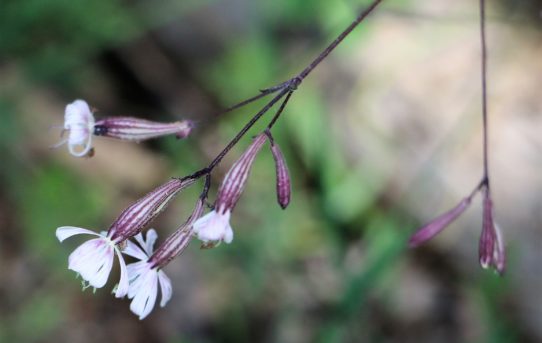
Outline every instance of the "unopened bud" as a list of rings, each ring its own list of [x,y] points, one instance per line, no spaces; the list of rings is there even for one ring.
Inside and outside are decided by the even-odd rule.
[[[116,220],[110,226],[108,234],[112,241],[121,242],[137,234],[167,206],[177,193],[193,183],[195,179],[178,179],[174,178],[153,190],[124,210]]]
[[[288,205],[290,201],[291,195],[291,183],[288,169],[283,155],[278,145],[276,143],[271,144],[271,149],[275,163],[276,171],[276,182],[277,198],[278,202],[282,209],[285,209]]]
[[[254,159],[267,139],[266,135],[262,133],[254,138],[253,142],[234,164],[226,175],[219,189],[215,206],[218,211],[223,213],[227,210],[233,210],[243,191],[247,181]]]
[[[187,120],[168,123],[160,123],[142,119],[127,117],[112,117],[99,120],[94,127],[94,134],[98,136],[103,136],[132,141],[141,141],[162,136],[173,134],[179,139],[188,137],[193,127],[193,122]]]
[[[456,219],[467,209],[471,202],[471,198],[469,197],[463,199],[460,203],[450,210],[439,216],[428,223],[422,227],[410,238],[408,243],[410,248],[416,247],[424,243],[432,238],[439,233],[444,229]]]

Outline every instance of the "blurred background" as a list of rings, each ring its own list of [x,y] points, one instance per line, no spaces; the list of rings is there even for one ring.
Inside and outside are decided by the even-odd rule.
[[[235,238],[232,244],[201,251],[196,241],[164,270],[173,281],[173,297],[165,308],[157,308],[142,322],[129,311],[129,301],[116,299],[109,293],[118,276],[117,266],[104,289],[81,291],[80,279],[67,269],[67,257],[85,238],[77,237],[60,244],[53,235],[57,226],[71,225],[105,231],[123,208],[172,176],[186,175],[208,164],[264,101],[219,117],[216,112],[296,74],[351,22],[368,0],[188,0],[0,1],[0,342],[542,342],[542,137],[542,60],[542,0],[488,1],[490,160],[495,213],[508,245],[508,272],[501,278],[478,267],[477,250],[482,218],[479,196],[467,212],[436,239],[416,250],[406,250],[406,239],[418,226],[453,206],[474,188],[482,174],[478,1],[461,0],[386,1],[301,85],[273,132],[286,156],[294,185],[291,206],[283,212],[276,203],[274,167],[270,152],[264,148],[257,160],[247,188],[232,217]],[[177,141],[172,136],[140,144],[95,138],[96,155],[90,159],[72,158],[65,147],[50,149],[59,139],[65,105],[81,97],[97,110],[95,117],[127,115],[161,121],[193,119],[198,127],[187,140]],[[162,240],[186,219],[202,186],[198,184],[182,194],[153,224]],[[230,153],[214,174],[212,200],[221,178],[250,141],[247,137]],[[248,134],[257,134],[270,116]]]

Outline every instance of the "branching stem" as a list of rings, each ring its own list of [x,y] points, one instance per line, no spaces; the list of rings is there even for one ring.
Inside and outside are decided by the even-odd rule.
[[[262,109],[251,118],[227,145],[213,160],[208,166],[197,171],[190,175],[184,177],[181,179],[197,179],[206,175],[206,179],[201,198],[206,198],[210,187],[210,175],[214,169],[254,124],[278,102],[284,98],[284,99],[276,113],[265,130],[270,136],[270,131],[284,110],[294,92],[308,75],[353,31],[383,0],[374,0],[371,5],[362,11],[350,25],[305,68],[297,75],[287,81],[266,89],[261,90],[259,94],[243,101],[226,109],[218,114],[223,114],[235,110],[271,94],[278,92]]]

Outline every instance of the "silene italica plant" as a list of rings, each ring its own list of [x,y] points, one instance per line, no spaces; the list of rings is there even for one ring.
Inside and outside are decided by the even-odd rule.
[[[285,210],[291,200],[291,183],[286,161],[272,134],[275,123],[279,120],[289,101],[308,75],[363,21],[383,0],[375,0],[357,16],[345,30],[297,75],[275,86],[261,90],[258,94],[226,109],[222,113],[230,112],[262,98],[272,96],[270,100],[249,120],[214,159],[207,166],[184,177],[175,177],[154,189],[124,210],[105,232],[96,232],[83,228],[67,226],[57,228],[56,235],[61,242],[72,236],[84,234],[94,236],[71,253],[68,268],[79,274],[83,280],[84,287],[100,288],[105,286],[116,258],[120,266],[120,278],[114,290],[115,296],[121,298],[127,296],[131,299],[130,310],[142,320],[153,310],[160,291],[161,295],[160,306],[165,306],[172,296],[172,284],[162,269],[183,252],[193,238],[200,239],[203,248],[214,248],[222,242],[229,244],[233,241],[234,232],[230,224],[230,217],[245,188],[253,162],[264,146],[268,144],[276,167],[276,188],[278,204]],[[91,157],[95,154],[91,143],[94,136],[102,136],[137,142],[166,135],[174,135],[178,138],[185,138],[192,132],[193,122],[186,120],[169,123],[161,123],[129,117],[112,117],[96,120],[90,106],[84,100],[76,100],[66,106],[62,139],[55,147],[67,144],[70,153],[76,157]],[[486,78],[485,1],[480,0],[482,56],[482,109],[484,137],[484,171],[482,179],[472,192],[456,206],[419,229],[409,240],[409,246],[415,247],[429,240],[451,223],[466,210],[475,194],[482,191],[484,204],[483,225],[480,241],[480,263],[484,268],[493,267],[502,275],[505,267],[504,243],[498,227],[494,222],[488,168]],[[184,223],[154,250],[154,246],[158,237],[154,229],[143,231],[168,205],[175,196],[184,189],[191,186],[199,179],[204,179],[203,188],[194,206],[194,210]],[[264,130],[253,138],[250,145],[231,167],[218,188],[218,192],[209,212],[204,214],[208,203],[212,175],[216,167],[232,149],[259,120],[276,105],[278,108]],[[138,261],[126,265],[123,255],[131,256]]]

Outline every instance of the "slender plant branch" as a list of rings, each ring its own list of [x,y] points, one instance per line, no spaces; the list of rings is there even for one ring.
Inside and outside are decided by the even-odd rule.
[[[270,131],[283,112],[290,98],[294,92],[306,77],[353,31],[383,0],[374,0],[371,5],[361,12],[351,24],[306,67],[298,74],[287,81],[266,89],[260,90],[260,94],[247,99],[220,112],[219,115],[235,110],[271,94],[278,92],[263,108],[252,117],[226,146],[213,160],[208,166],[197,171],[190,175],[181,178],[181,180],[192,179],[197,179],[206,175],[205,183],[201,198],[206,198],[210,187],[210,175],[213,170],[254,124],[278,102],[283,98],[284,99],[276,113],[264,131],[271,137]]]
[[[272,128],[284,110],[290,98],[294,91],[292,90],[290,90],[287,94],[276,113],[270,122],[267,127],[267,131],[270,133],[271,128]]]
[[[488,115],[487,102],[487,50],[486,43],[485,20],[485,0],[480,0],[480,32],[482,56],[481,57],[481,70],[482,92],[482,106],[483,128],[483,182],[488,189],[489,187],[489,179],[488,156],[488,128],[487,119]]]
[[[289,88],[285,88],[260,110],[257,114],[252,117],[249,121],[217,156],[209,165],[207,168],[210,172],[223,158],[237,143],[252,126],[271,108],[283,97],[289,92]]]
[[[273,88],[269,88],[262,90],[261,90],[259,94],[250,98],[240,102],[230,107],[223,110],[216,115],[221,115],[235,110],[253,102],[278,91],[282,89],[277,87],[271,87]]]
[[[339,36],[316,58],[296,77],[300,79],[299,83],[307,76],[345,39],[366,17],[383,1],[381,0],[377,0],[372,2],[372,4],[358,15],[358,16]]]

